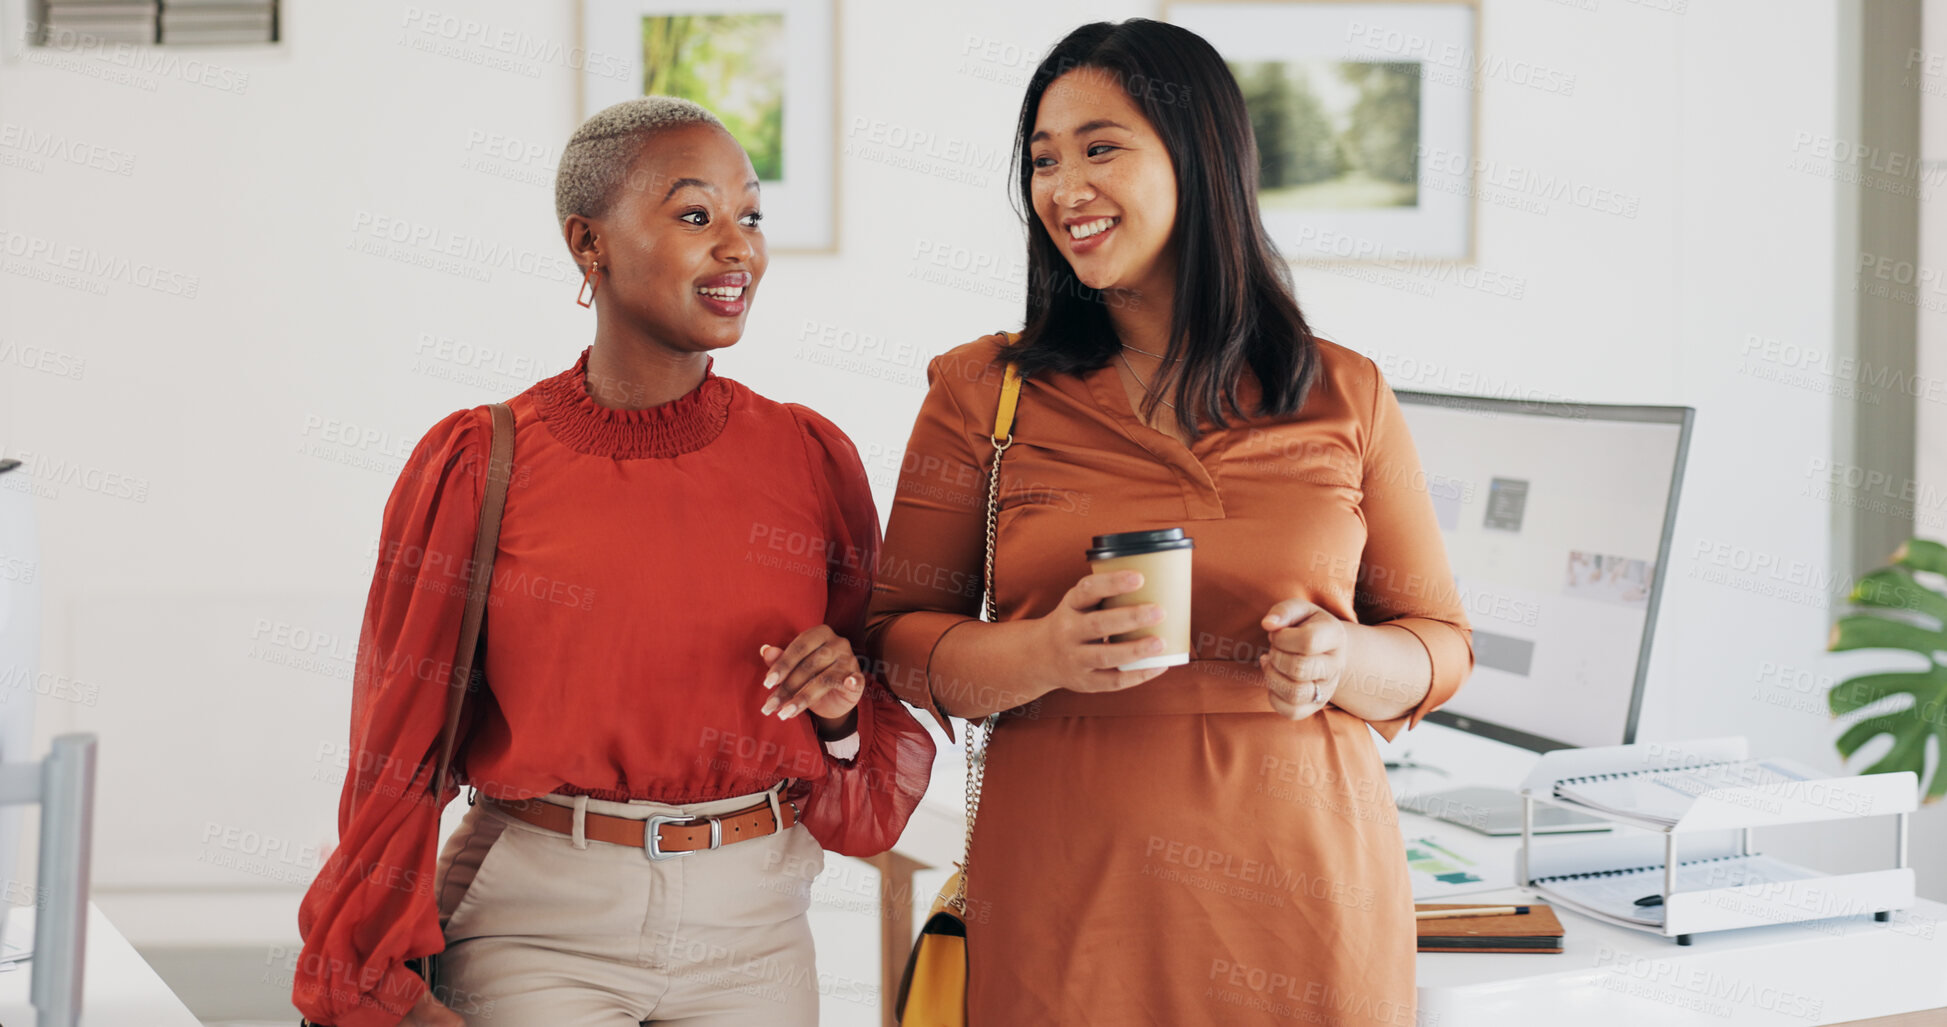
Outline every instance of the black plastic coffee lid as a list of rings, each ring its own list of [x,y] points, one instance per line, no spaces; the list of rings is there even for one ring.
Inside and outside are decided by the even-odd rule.
[[[1091,546],[1085,553],[1085,558],[1089,561],[1163,551],[1194,548],[1194,539],[1185,537],[1181,527],[1155,530],[1117,533],[1093,536]]]

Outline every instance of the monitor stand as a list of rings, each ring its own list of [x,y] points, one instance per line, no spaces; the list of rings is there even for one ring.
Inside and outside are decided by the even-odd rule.
[[[1521,831],[1522,797],[1512,790],[1486,787],[1469,786],[1438,792],[1401,796],[1396,799],[1397,809],[1434,818],[1492,836],[1518,835]],[[1537,834],[1606,831],[1612,828],[1610,821],[1546,803],[1535,803],[1532,831]]]

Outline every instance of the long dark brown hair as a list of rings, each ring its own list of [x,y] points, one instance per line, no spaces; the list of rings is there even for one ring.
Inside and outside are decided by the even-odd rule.
[[[1113,298],[1082,284],[1034,211],[1029,143],[1043,94],[1058,77],[1084,67],[1115,76],[1161,138],[1174,165],[1177,199],[1173,234],[1178,270],[1166,356],[1181,360],[1173,401],[1191,438],[1201,436],[1200,416],[1227,428],[1226,408],[1239,417],[1287,415],[1299,410],[1319,369],[1318,347],[1294,297],[1289,268],[1270,241],[1261,223],[1257,201],[1258,151],[1241,91],[1224,60],[1207,41],[1185,28],[1138,17],[1115,24],[1101,21],[1076,28],[1052,48],[1033,73],[1020,110],[1013,162],[1028,239],[1026,313],[1022,336],[1003,356],[1020,362],[1023,373],[1081,373],[1105,367],[1116,355],[1120,344],[1108,315]],[[1239,409],[1236,385],[1246,365],[1262,387],[1258,411]],[[1143,414],[1153,415],[1158,397],[1149,396]]]

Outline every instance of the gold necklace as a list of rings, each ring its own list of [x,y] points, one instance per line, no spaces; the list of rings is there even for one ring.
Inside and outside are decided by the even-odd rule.
[[[1175,408],[1173,403],[1156,394],[1133,368],[1119,350],[1117,356],[1135,378],[1145,394],[1151,396],[1170,408],[1174,414]]]

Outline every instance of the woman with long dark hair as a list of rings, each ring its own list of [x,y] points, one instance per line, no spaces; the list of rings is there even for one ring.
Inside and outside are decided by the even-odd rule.
[[[968,868],[969,1013],[974,1024],[1413,1023],[1415,930],[1403,846],[1372,730],[1390,739],[1453,695],[1472,668],[1471,639],[1412,442],[1393,393],[1371,359],[1312,334],[1257,214],[1257,153],[1240,91],[1217,51],[1183,28],[1138,18],[1079,27],[1051,50],[1032,76],[1017,124],[1017,182],[1029,234],[1026,320],[1018,339],[990,335],[934,359],[892,512],[865,644],[901,696],[940,720],[997,715]],[[1159,640],[1102,641],[1161,621],[1158,605],[1102,606],[1139,585],[1133,574],[1091,574],[1083,553],[1094,535],[1178,527],[1195,540],[1188,664],[1117,671],[1161,651]],[[978,621],[990,439],[1006,362],[1025,373],[1003,466],[993,582],[998,620]]]

